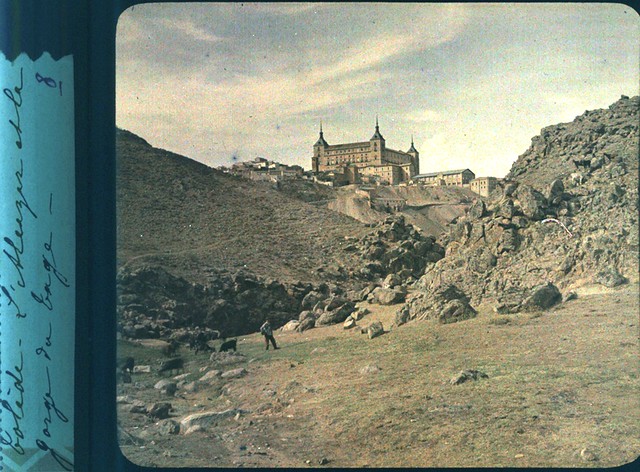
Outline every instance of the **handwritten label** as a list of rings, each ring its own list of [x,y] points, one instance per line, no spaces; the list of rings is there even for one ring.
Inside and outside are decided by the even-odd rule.
[[[73,471],[75,280],[75,172],[73,87],[66,87],[63,94],[62,84],[73,84],[73,59],[69,56],[55,61],[47,53],[34,62],[23,54],[11,63],[0,54],[0,171],[0,471]]]

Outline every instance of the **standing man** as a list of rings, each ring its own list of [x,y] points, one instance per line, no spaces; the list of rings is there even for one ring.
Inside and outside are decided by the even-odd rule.
[[[270,324],[270,322],[268,318],[261,327],[260,332],[265,338],[266,350],[269,350],[269,343],[270,341],[275,349],[279,349],[276,344],[275,339],[273,335],[273,330]]]

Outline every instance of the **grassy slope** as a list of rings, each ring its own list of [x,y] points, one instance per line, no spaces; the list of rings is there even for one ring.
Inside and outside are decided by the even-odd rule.
[[[221,369],[243,366],[249,371],[243,378],[220,382],[195,393],[171,399],[178,420],[199,405],[201,410],[247,409],[237,420],[226,420],[204,433],[178,437],[154,436],[152,422],[131,432],[147,438],[146,449],[124,447],[125,454],[138,463],[156,463],[160,451],[170,451],[162,465],[227,466],[268,467],[317,465],[322,456],[328,458],[330,467],[365,466],[436,466],[609,467],[635,460],[640,449],[640,414],[637,403],[639,370],[637,362],[638,286],[581,297],[544,313],[501,316],[481,311],[479,318],[449,325],[426,322],[412,322],[371,341],[354,330],[346,331],[340,326],[321,327],[304,333],[275,333],[282,349],[265,353],[261,337],[256,334],[239,339],[239,351],[247,356],[244,363]],[[488,374],[489,378],[452,386],[448,380],[463,369],[478,369]],[[372,306],[373,312],[358,324],[364,325],[378,318],[387,328],[395,307]],[[199,378],[198,368],[209,364],[206,355],[187,354],[192,378]],[[163,400],[157,392],[124,385],[121,394],[135,390],[149,402]],[[152,385],[158,378],[153,374],[140,374],[135,380]],[[120,415],[125,426],[141,425],[140,418]],[[378,365],[380,372],[364,374],[360,370],[367,365]],[[129,346],[124,351],[141,357],[143,350]],[[585,449],[597,459],[589,462],[579,454]]]
[[[118,168],[117,180],[118,250],[119,264],[151,261],[165,265],[177,273],[197,280],[206,268],[235,269],[246,266],[255,273],[285,281],[297,279],[314,280],[313,269],[333,259],[349,261],[341,249],[341,243],[346,235],[361,236],[365,231],[363,225],[352,219],[278,191],[265,184],[258,184],[224,174],[190,159],[151,147],[141,139],[125,131],[119,131],[117,146]]]

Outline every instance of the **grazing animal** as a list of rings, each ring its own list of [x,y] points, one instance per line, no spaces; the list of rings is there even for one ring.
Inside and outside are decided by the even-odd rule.
[[[120,371],[121,372],[125,373],[129,373],[129,374],[133,372],[134,364],[135,362],[133,357],[125,357],[127,358],[120,359],[118,362],[118,367]]]
[[[236,339],[232,339],[230,340],[224,341],[220,347],[219,352],[224,352],[228,351],[232,349],[235,353],[237,350],[237,341]]]
[[[175,370],[184,370],[184,360],[181,358],[173,358],[161,362],[159,370],[159,374],[167,371],[171,372]]]
[[[207,337],[205,333],[200,332],[196,334],[192,334],[189,344],[190,349],[195,350],[196,355],[200,351],[208,351],[213,349],[208,345],[208,341]]]
[[[577,170],[581,170],[581,168],[585,170],[589,170],[591,166],[591,161],[587,159],[577,160],[574,159],[573,162],[577,169]]]

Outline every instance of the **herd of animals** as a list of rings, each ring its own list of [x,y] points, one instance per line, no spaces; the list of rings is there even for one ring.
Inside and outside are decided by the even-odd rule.
[[[223,352],[232,351],[237,351],[237,339],[226,339],[222,337],[222,343],[217,351],[212,347],[207,339],[202,336],[197,335],[192,337],[188,344],[190,349],[195,351],[196,354],[201,351]],[[118,359],[116,372],[117,382],[130,383],[132,374],[135,366],[135,359],[130,356],[124,358]],[[171,373],[184,370],[184,359],[181,357],[171,357],[170,359],[162,360],[156,371],[158,374]],[[164,355],[174,356],[179,346],[178,341],[171,341],[167,346],[162,349]]]

